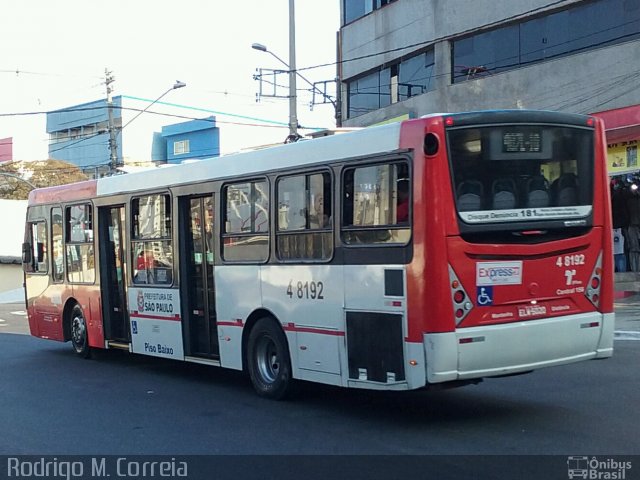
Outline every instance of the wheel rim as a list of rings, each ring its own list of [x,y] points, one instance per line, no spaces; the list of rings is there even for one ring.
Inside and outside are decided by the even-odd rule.
[[[81,349],[84,345],[85,340],[86,336],[86,327],[84,319],[81,315],[76,315],[72,320],[72,340],[76,349]]]
[[[274,383],[278,377],[280,370],[280,361],[275,342],[268,336],[261,337],[256,346],[256,364],[259,374],[266,383]]]

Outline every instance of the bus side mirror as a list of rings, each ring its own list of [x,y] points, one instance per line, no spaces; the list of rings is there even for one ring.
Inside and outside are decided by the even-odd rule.
[[[22,263],[25,264],[29,264],[32,262],[31,249],[31,245],[28,243],[23,243],[22,246]]]
[[[38,242],[36,243],[37,255],[37,262],[41,264],[44,260],[44,243],[42,242]]]

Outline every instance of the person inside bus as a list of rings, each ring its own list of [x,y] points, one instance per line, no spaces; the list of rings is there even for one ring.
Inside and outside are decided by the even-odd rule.
[[[323,195],[316,195],[314,199],[313,206],[313,213],[309,216],[310,228],[327,228],[330,223],[330,217],[327,213],[327,210],[325,210],[324,199]]]
[[[152,251],[143,249],[139,251],[136,261],[136,268],[134,272],[134,283],[147,283],[145,284],[153,283],[153,276],[155,264],[155,259]]]
[[[407,223],[409,220],[409,181],[406,179],[399,179],[397,182],[397,193],[396,216],[396,223]]]

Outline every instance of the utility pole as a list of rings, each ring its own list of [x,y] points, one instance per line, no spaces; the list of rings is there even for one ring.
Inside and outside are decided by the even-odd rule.
[[[294,0],[289,0],[289,136],[288,141],[293,142],[297,141],[299,137],[297,129],[298,129],[297,109],[296,78],[295,40],[295,19]]]
[[[105,68],[105,81],[107,98],[106,98],[108,114],[109,147],[110,153],[110,173],[113,174],[116,170],[118,165],[117,150],[117,145],[116,128],[114,123],[112,94],[113,90],[111,84],[115,81],[115,77],[112,74],[112,72]]]

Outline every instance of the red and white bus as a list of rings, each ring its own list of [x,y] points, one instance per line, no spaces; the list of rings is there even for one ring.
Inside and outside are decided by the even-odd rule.
[[[77,354],[87,357],[92,349],[122,348],[131,352],[247,371],[258,394],[273,398],[284,397],[295,379],[348,387],[387,390],[411,390],[438,384],[461,384],[612,355],[614,329],[611,219],[603,124],[595,117],[539,111],[493,111],[436,115],[268,149],[30,192],[23,256],[29,321],[33,336],[71,342]]]

